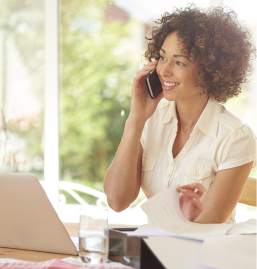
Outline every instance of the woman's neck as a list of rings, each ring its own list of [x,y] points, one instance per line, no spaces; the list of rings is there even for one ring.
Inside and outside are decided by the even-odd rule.
[[[191,132],[197,122],[205,107],[208,101],[208,96],[203,95],[205,96],[200,96],[196,99],[195,100],[191,100],[185,99],[176,101],[176,110],[178,121],[178,125],[180,129],[186,132]]]

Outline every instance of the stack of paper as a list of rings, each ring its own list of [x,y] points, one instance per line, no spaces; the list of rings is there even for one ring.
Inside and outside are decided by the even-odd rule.
[[[250,220],[244,223],[235,224],[200,224],[188,221],[183,215],[180,209],[179,200],[179,194],[176,190],[177,186],[173,186],[168,189],[154,196],[141,206],[143,210],[147,215],[152,224],[150,225],[144,225],[135,231],[128,233],[128,236],[134,236],[149,237],[144,240],[158,258],[166,268],[196,269],[205,268],[239,269],[248,268],[246,269],[256,268],[256,220]]]
[[[141,207],[145,213],[146,213],[152,224],[174,236],[185,238],[200,240],[204,240],[206,238],[214,236],[225,235],[229,231],[234,234],[256,234],[256,228],[248,223],[235,226],[234,224],[201,224],[192,222],[187,220],[183,215],[180,209],[179,200],[179,194],[176,190],[178,186],[172,186],[169,188],[159,193],[152,197],[145,203]],[[141,230],[144,235],[145,229],[151,230],[151,227],[142,227]],[[153,229],[157,231],[157,227]],[[157,233],[156,235],[161,235]]]
[[[221,236],[209,238],[205,239],[200,250],[197,260],[199,264],[215,268],[234,269],[256,269],[256,235],[227,235],[225,236]]]

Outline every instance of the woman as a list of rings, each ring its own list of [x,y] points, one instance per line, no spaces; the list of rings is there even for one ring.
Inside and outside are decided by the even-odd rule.
[[[121,211],[127,208],[137,197],[141,186],[147,198],[172,185],[179,183],[180,203],[183,214],[189,220],[201,223],[235,223],[235,207],[251,169],[256,165],[256,139],[251,129],[219,103],[224,102],[240,93],[242,84],[251,70],[250,59],[255,54],[255,50],[250,40],[248,31],[238,23],[235,13],[218,8],[203,11],[193,6],[183,9],[177,9],[172,14],[167,13],[157,22],[157,26],[153,28],[145,55],[149,62],[135,75],[132,92],[131,111],[126,122],[123,136],[115,158],[104,179],[104,187],[110,207],[117,211]],[[147,91],[145,83],[145,76],[155,68],[162,84],[163,92],[156,98],[152,100]]]

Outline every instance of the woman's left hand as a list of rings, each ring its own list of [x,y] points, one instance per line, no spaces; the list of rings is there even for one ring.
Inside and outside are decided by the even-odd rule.
[[[194,221],[201,213],[204,209],[204,207],[200,199],[206,191],[205,187],[200,183],[192,183],[190,184],[181,186],[177,188],[177,190],[180,194],[179,201],[181,210],[185,218],[190,221]]]

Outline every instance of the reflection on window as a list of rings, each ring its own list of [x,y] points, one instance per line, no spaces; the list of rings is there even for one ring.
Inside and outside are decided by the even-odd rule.
[[[43,89],[44,67],[44,26],[43,1],[38,1],[0,0],[0,6],[1,14],[0,19],[1,23],[0,34],[0,105],[1,109],[0,122],[0,167],[1,171],[14,172],[30,172],[36,174],[41,180],[43,176],[43,164],[44,160],[43,141]]]

